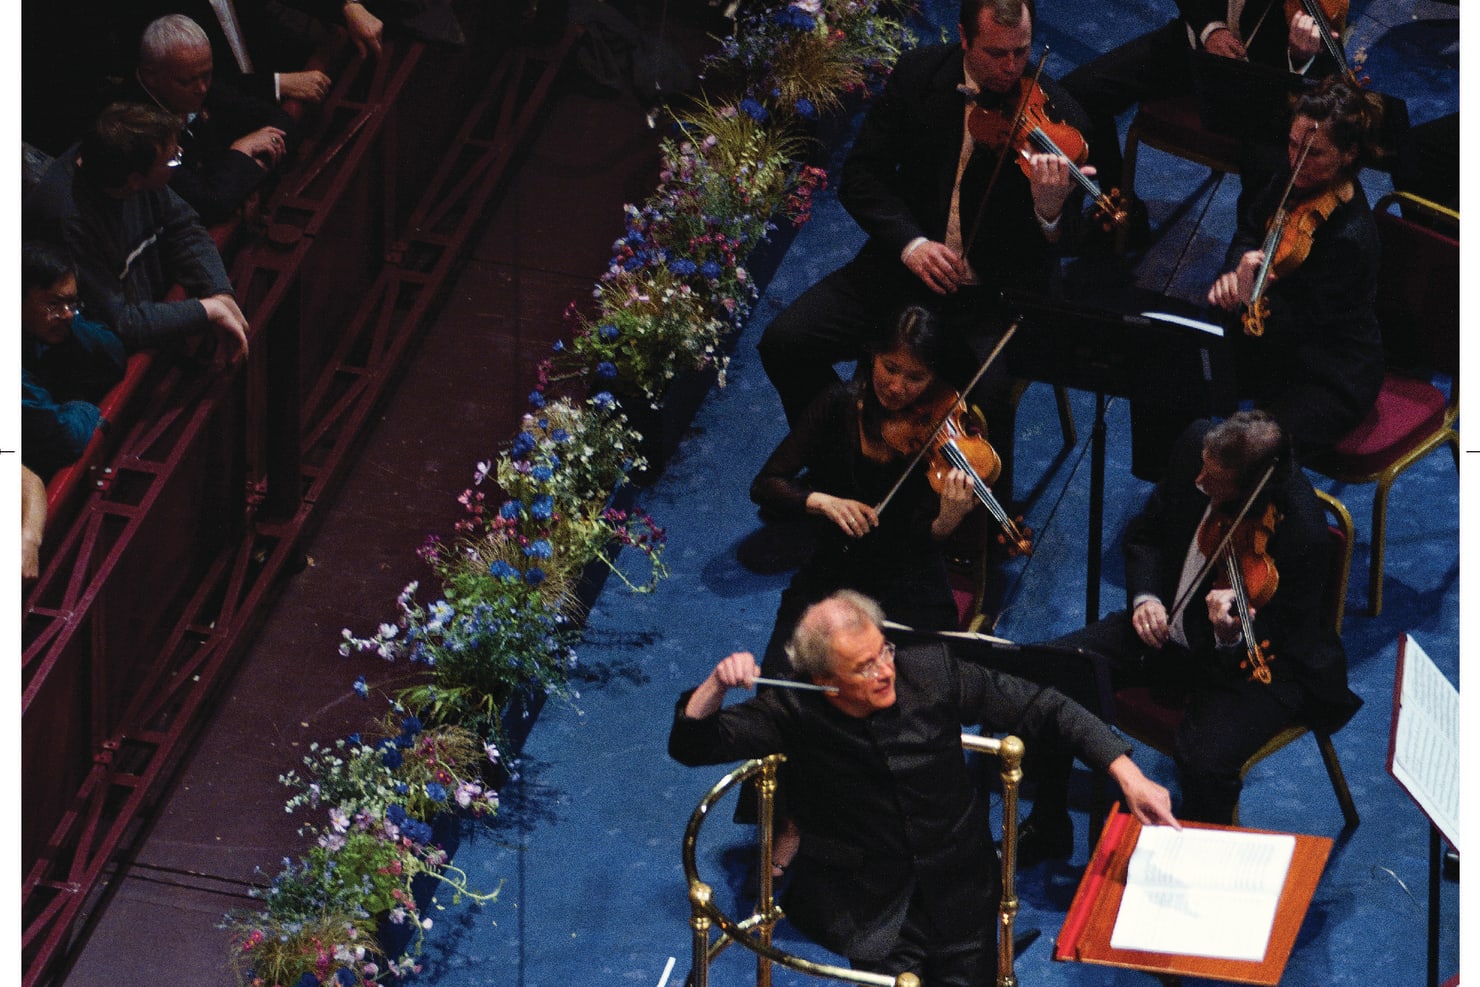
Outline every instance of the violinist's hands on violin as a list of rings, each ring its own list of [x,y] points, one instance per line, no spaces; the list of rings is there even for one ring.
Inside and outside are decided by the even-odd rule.
[[[1238,644],[1242,636],[1241,620],[1237,611],[1234,591],[1230,589],[1212,589],[1205,598],[1208,610],[1208,616],[1213,628],[1216,643],[1220,646],[1226,647]],[[1252,618],[1254,611],[1251,606],[1249,613]]]
[[[814,491],[805,499],[808,512],[828,518],[851,538],[860,538],[878,526],[878,516],[873,507],[857,501]]]
[[[1128,808],[1143,825],[1168,825],[1180,830],[1181,825],[1172,813],[1170,794],[1166,788],[1146,777],[1128,755],[1120,755],[1108,766],[1107,771],[1120,787]]]
[[[1143,643],[1152,648],[1160,649],[1169,640],[1170,632],[1167,612],[1162,602],[1154,599],[1144,601],[1135,608],[1132,617],[1133,628]]]
[[[1314,19],[1303,10],[1296,13],[1289,25],[1289,40],[1288,44],[1290,55],[1295,62],[1304,62],[1314,57],[1320,49],[1321,43],[1320,31]]]
[[[940,510],[932,526],[932,535],[937,539],[943,539],[954,531],[975,505],[975,491],[971,480],[967,473],[959,469],[952,469],[945,475],[940,493]]]
[[[966,277],[967,269],[965,260],[957,253],[939,241],[924,241],[905,258],[904,263],[932,292],[943,295],[955,292]]]
[[[1209,303],[1228,311],[1232,311],[1243,305],[1247,305],[1252,296],[1254,283],[1259,269],[1263,262],[1264,254],[1262,250],[1244,252],[1236,269],[1222,274],[1210,288],[1207,298]],[[1269,277],[1273,280],[1273,272]]]
[[[1226,27],[1222,27],[1210,33],[1204,43],[1205,50],[1216,55],[1243,61],[1247,61],[1248,55],[1246,47],[1232,30]]]
[[[1029,154],[1028,161],[1031,169],[1030,186],[1035,211],[1039,217],[1048,222],[1054,222],[1060,217],[1065,202],[1074,184],[1071,174],[1072,162],[1058,154]],[[1086,167],[1081,171],[1088,177],[1095,173],[1094,167]]]

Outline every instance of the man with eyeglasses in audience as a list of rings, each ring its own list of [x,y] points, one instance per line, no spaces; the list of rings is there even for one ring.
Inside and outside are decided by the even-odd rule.
[[[44,480],[79,457],[99,426],[104,424],[97,403],[123,376],[126,357],[122,341],[106,327],[82,317],[77,282],[70,259],[61,247],[41,241],[26,241],[22,246],[21,364],[22,368],[22,463]]]
[[[960,732],[970,724],[1063,744],[1119,783],[1130,810],[1145,824],[1177,825],[1166,789],[1146,778],[1129,757],[1130,746],[1092,714],[1054,690],[955,659],[943,642],[912,644],[897,650],[882,634],[882,611],[866,596],[845,589],[806,610],[788,650],[799,680],[831,691],[774,688],[728,709],[722,705],[727,690],[752,687],[761,670],[751,653],[734,653],[722,660],[700,686],[680,696],[669,738],[669,756],[690,767],[785,753],[789,812],[803,834],[782,904],[793,925],[821,945],[847,958],[854,969],[892,975],[911,971],[933,987],[971,987],[996,981],[996,920],[1000,882],[986,803],[961,751]]]
[[[22,245],[21,363],[22,367],[22,580],[37,579],[47,511],[46,480],[79,457],[103,421],[97,402],[122,378],[126,359],[123,344],[108,328],[83,318],[71,259],[62,248],[40,241],[28,241]]]
[[[209,367],[219,371],[233,367],[246,357],[248,324],[238,306],[222,259],[194,210],[167,186],[180,158],[176,118],[158,107],[124,103],[107,106],[82,140],[79,153],[58,158],[23,202],[23,234],[67,246],[75,264],[80,297],[93,317],[110,326],[131,350],[171,345],[207,333],[215,341]],[[184,289],[185,299],[165,300],[176,283]]]

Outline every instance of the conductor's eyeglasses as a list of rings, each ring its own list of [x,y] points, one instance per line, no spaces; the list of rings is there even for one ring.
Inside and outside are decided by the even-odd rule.
[[[896,651],[896,647],[893,642],[885,641],[877,655],[862,666],[850,672],[850,677],[863,681],[869,681],[874,680],[882,676],[887,668],[893,668]]]

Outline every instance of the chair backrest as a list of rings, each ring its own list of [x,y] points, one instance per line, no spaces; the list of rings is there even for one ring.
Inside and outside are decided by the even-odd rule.
[[[1436,371],[1450,376],[1456,394],[1459,369],[1459,240],[1391,210],[1396,203],[1408,208],[1424,201],[1405,193],[1394,193],[1380,199],[1374,211],[1381,243],[1381,256],[1377,298],[1377,310],[1390,366],[1399,369],[1413,369],[1425,372]]]

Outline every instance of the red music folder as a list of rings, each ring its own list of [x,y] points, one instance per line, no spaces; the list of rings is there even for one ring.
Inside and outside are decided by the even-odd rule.
[[[1058,936],[1054,956],[1056,960],[1086,962],[1165,974],[1195,976],[1274,987],[1279,981],[1333,845],[1331,838],[1298,834],[1273,834],[1294,836],[1294,850],[1276,908],[1272,931],[1262,960],[1255,961],[1120,948],[1110,945],[1125,890],[1129,863],[1141,834],[1141,823],[1116,805],[1112,810]],[[1265,833],[1269,831],[1186,823],[1186,828]]]

